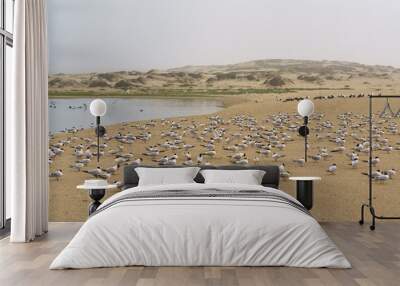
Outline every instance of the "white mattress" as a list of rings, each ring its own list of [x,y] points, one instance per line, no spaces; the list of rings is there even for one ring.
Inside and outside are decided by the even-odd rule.
[[[351,268],[350,264],[344,256],[313,217],[289,205],[258,199],[236,199],[228,198],[216,198],[154,199],[134,201],[126,201],[110,206],[87,220],[69,244],[51,264],[49,269],[107,267],[135,265],[156,266],[277,266]],[[143,187],[135,187],[116,194],[104,202],[101,207],[126,194],[150,190],[203,190],[207,188],[214,188],[232,190],[264,190],[285,196],[295,201],[292,197],[278,190],[255,185],[207,184],[174,185]]]

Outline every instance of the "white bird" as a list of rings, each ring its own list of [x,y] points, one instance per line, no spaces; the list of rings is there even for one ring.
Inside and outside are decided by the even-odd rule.
[[[393,169],[390,169],[384,172],[385,173],[390,176],[389,177],[391,180],[396,174],[396,170],[392,168]]]
[[[341,152],[345,150],[345,147],[343,146],[339,146],[341,147],[338,147],[334,149],[331,150],[331,152]]]
[[[331,174],[335,174],[337,169],[337,167],[335,163],[332,164],[328,167],[327,172]]]
[[[123,153],[125,154],[118,155],[118,157],[122,157],[128,159],[130,159],[134,157],[135,156],[131,153]]]
[[[116,155],[120,153],[122,151],[113,149],[107,152],[111,155]]]
[[[235,164],[243,165],[248,164],[248,159],[246,158],[243,158],[233,161],[234,165]]]
[[[292,161],[302,167],[305,166],[305,159],[301,158],[299,159],[295,159]]]
[[[84,156],[84,153],[82,149],[76,149],[74,153],[75,156],[79,158]]]
[[[121,165],[117,164],[113,166],[105,169],[102,169],[103,171],[109,173],[114,174],[119,168],[120,166]]]
[[[224,146],[223,149],[228,151],[232,151],[236,152],[239,148],[237,145],[232,145],[234,146]]]
[[[140,165],[142,163],[143,159],[142,158],[138,158],[134,160],[133,159],[132,164],[136,165]]]
[[[390,176],[387,174],[381,174],[374,177],[374,179],[378,181],[386,181],[390,179]]]
[[[182,163],[184,164],[182,165],[190,166],[194,165],[194,163],[192,159],[188,159]]]
[[[192,148],[196,147],[195,146],[190,144],[184,144],[183,147],[185,150]]]
[[[178,155],[176,154],[172,155],[167,159],[172,160],[177,160],[178,159]]]
[[[394,149],[393,148],[392,146],[385,146],[380,149],[383,151],[385,151],[389,153],[390,152]]]
[[[121,188],[123,185],[124,184],[120,181],[115,181],[117,180],[113,181],[113,185],[116,185],[118,187],[116,188]]]
[[[266,156],[270,154],[271,152],[271,150],[263,148],[260,149],[256,151],[256,152],[263,155],[267,155]]]
[[[276,161],[281,158],[286,156],[284,154],[274,153],[273,153],[272,157],[274,160],[275,161]]]
[[[63,176],[63,173],[61,169],[60,169],[56,170],[56,171],[49,174],[49,177],[57,178],[56,179],[58,182],[59,178]]]
[[[95,168],[97,169],[85,170],[82,171],[86,173],[87,173],[95,177],[108,178],[111,176],[111,175],[105,172],[99,167]]]
[[[52,152],[56,155],[58,155],[64,153],[64,150],[61,148],[52,148]]]
[[[357,168],[358,166],[359,161],[358,158],[354,158],[353,160],[352,158],[351,164],[352,168]]]
[[[93,155],[90,149],[89,148],[84,152],[84,156],[87,158],[91,158]]]
[[[202,152],[202,155],[213,156],[217,155],[216,154],[216,151],[214,150],[208,150],[210,151],[206,151]]]
[[[315,155],[313,155],[307,156],[310,158],[315,161],[320,161],[322,158],[323,157],[319,154]]]
[[[281,150],[285,148],[287,146],[284,144],[277,144],[275,147]]]
[[[157,160],[153,160],[154,162],[158,162],[160,165],[165,164],[167,163],[169,159],[168,160],[168,156],[165,156]]]
[[[160,151],[155,149],[150,151],[148,151],[143,153],[143,155],[154,157],[160,155]]]
[[[290,173],[285,169],[285,165],[283,162],[279,167],[280,177],[284,178],[288,178],[290,175]]]
[[[51,158],[55,157],[57,155],[52,151],[54,150],[49,149],[48,152],[48,157]]]
[[[129,161],[129,159],[124,157],[119,157],[113,160],[115,161],[115,162],[119,164],[122,163]]]
[[[166,165],[176,165],[177,161],[177,160],[173,158],[171,160],[170,157],[166,163]]]
[[[326,152],[321,152],[320,154],[321,158],[323,158],[325,160],[330,157],[332,157],[332,155]]]
[[[190,153],[188,152],[186,152],[185,155],[185,159],[187,160],[191,160],[192,158]]]
[[[377,177],[383,174],[382,173],[380,170],[375,170],[377,171],[372,171],[371,175],[372,179],[376,179],[374,178]],[[369,174],[365,172],[364,172],[361,174],[368,176],[369,176]]]
[[[101,174],[103,172],[100,167],[95,168],[97,169],[85,170],[83,172],[93,175]]]
[[[202,154],[199,154],[197,157],[197,164],[199,165],[203,162],[203,158],[204,158]]]
[[[346,156],[350,158],[352,160],[353,160],[357,159],[358,161],[358,154],[354,152],[353,152],[349,154],[346,154]]]
[[[81,167],[82,169],[85,165],[84,163],[76,162],[76,163],[70,166],[70,167],[79,171],[81,170]]]
[[[377,155],[375,158],[372,158],[371,163],[372,166],[376,166],[380,161],[380,159]],[[363,161],[369,163],[369,160],[365,161],[365,160]]]

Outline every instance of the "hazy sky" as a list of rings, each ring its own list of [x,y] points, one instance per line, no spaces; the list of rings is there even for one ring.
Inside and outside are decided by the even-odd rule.
[[[100,71],[163,69],[187,65],[225,64],[257,59],[276,58],[346,60],[369,64],[380,64],[400,67],[400,0],[394,0],[142,0],[48,0],[48,16],[50,67],[50,73],[63,72],[68,73]]]

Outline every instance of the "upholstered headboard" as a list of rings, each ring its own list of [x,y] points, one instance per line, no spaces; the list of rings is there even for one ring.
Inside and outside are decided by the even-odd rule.
[[[269,165],[244,166],[230,165],[226,166],[198,166],[202,169],[209,169],[232,170],[241,170],[252,169],[263,170],[267,173],[263,176],[262,185],[267,187],[278,188],[279,186],[279,166]],[[139,181],[139,178],[134,168],[140,167],[157,168],[180,168],[186,166],[147,166],[129,165],[124,167],[123,180],[123,189],[125,189],[137,186]],[[204,179],[199,172],[195,179],[196,183],[204,183]]]

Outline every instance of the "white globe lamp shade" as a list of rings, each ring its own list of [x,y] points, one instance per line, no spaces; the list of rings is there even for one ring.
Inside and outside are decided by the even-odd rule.
[[[314,111],[314,105],[312,101],[308,99],[304,99],[299,102],[297,107],[298,111],[299,114],[303,117],[309,117]]]
[[[98,116],[104,116],[107,110],[107,106],[104,100],[100,99],[96,99],[92,101],[90,105],[90,111],[92,115],[97,117]]]

